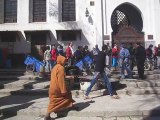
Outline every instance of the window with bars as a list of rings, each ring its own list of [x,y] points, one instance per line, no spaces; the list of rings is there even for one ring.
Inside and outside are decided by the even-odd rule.
[[[75,0],[62,0],[62,21],[75,21],[76,19],[75,3]]]
[[[115,10],[112,15],[111,20],[111,24],[114,31],[117,32],[120,28],[124,26],[128,26],[129,25],[129,21],[126,15],[122,12],[118,10]]]
[[[30,22],[46,22],[46,0],[30,0]]]
[[[17,21],[17,0],[4,0],[4,22],[7,23],[16,23]]]

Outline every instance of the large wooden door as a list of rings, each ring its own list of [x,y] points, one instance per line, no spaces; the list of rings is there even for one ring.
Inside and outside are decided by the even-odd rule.
[[[144,47],[144,34],[142,33],[138,33],[133,27],[129,26],[124,26],[116,33],[118,34],[113,35],[113,39],[112,43],[115,44],[117,44],[119,47],[121,43],[125,43],[127,45],[131,43],[134,44],[137,42],[140,42]]]

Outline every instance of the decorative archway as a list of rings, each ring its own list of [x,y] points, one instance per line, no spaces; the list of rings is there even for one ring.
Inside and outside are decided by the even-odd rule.
[[[133,42],[134,44],[134,40],[141,42],[143,45],[144,43],[144,33],[142,32],[143,26],[143,22],[140,10],[135,6],[132,4],[127,2],[120,5],[116,8],[115,9],[112,14],[111,19],[111,26],[113,31],[112,34],[112,43],[116,43],[118,44],[122,42],[130,43]]]

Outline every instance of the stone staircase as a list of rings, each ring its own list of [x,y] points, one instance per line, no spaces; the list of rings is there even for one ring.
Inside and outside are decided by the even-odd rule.
[[[14,69],[10,70],[0,70],[0,104],[2,100],[6,102],[2,103],[2,109],[0,106],[1,113],[4,115],[15,114],[26,115],[33,115],[33,114],[37,116],[43,115],[46,111],[48,102],[48,93],[49,83],[50,78],[42,78],[37,75],[37,73],[28,73],[24,70],[22,69],[16,70],[18,69]],[[110,77],[110,79],[112,83],[114,91],[119,95],[123,95],[121,96],[127,95],[131,96],[132,95],[154,95],[159,96],[160,94],[160,73],[159,69],[154,71],[145,71],[145,73],[146,79],[144,80],[131,79],[119,80],[119,72],[111,72]],[[79,84],[78,85],[77,82],[73,88],[72,93],[74,98],[79,98],[83,96],[85,91],[81,91],[80,88]],[[102,96],[107,93],[102,83],[99,89],[90,93],[91,96]],[[40,104],[40,108],[42,105],[42,109],[38,109],[38,111],[35,104],[39,103],[38,102],[44,101],[42,100],[47,101],[47,103],[44,108],[44,104]],[[81,115],[86,117],[88,115],[83,113],[72,112],[68,115],[72,116]],[[137,76],[137,71],[134,71],[134,78],[138,77]],[[14,104],[19,104],[20,108],[14,107]],[[90,116],[94,116],[98,115],[98,111],[95,115],[93,111],[93,114]],[[23,108],[24,107],[21,108],[21,105],[26,106]],[[113,115],[116,116],[116,113]],[[33,102],[34,104],[35,106],[33,106]],[[31,112],[31,108],[32,106],[32,110]]]

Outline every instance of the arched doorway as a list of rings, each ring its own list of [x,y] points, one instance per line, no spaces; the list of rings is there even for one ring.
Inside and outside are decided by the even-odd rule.
[[[115,8],[115,9],[112,14],[111,19],[111,26],[113,31],[112,34],[112,46],[115,43],[119,44],[123,42],[128,43],[126,44],[130,43],[141,42],[144,46],[144,33],[142,32],[143,26],[143,22],[140,10],[137,7],[130,3],[124,3]]]

